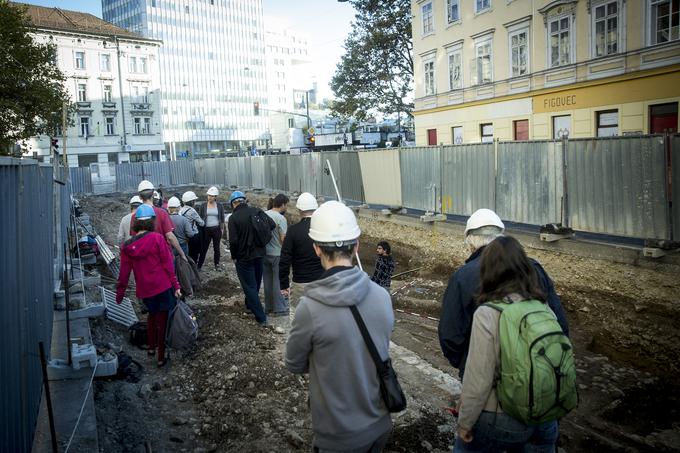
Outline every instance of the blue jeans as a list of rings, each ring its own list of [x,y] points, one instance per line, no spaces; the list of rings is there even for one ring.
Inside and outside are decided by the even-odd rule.
[[[516,420],[507,414],[483,411],[473,429],[473,439],[471,443],[465,443],[457,436],[453,453],[469,453],[506,451],[510,453],[554,453],[558,434],[558,426],[557,421],[546,422],[540,425],[528,426]]]
[[[266,316],[263,310],[259,295],[259,290],[261,285],[263,272],[263,258],[255,258],[247,261],[241,260],[236,260],[236,269],[239,280],[245,295],[247,308],[253,313],[257,322],[261,324],[266,323]]]

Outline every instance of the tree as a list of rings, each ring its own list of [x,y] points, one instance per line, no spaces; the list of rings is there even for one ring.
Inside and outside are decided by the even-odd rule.
[[[354,117],[362,121],[376,112],[386,115],[405,113],[410,116],[413,109],[412,93],[413,73],[411,18],[411,0],[349,0],[357,11],[351,32],[345,42],[345,53],[342,57],[331,82],[331,87],[336,97],[332,107],[333,115],[341,117]]]
[[[63,104],[70,99],[64,85],[65,77],[56,65],[56,46],[38,43],[30,36],[31,24],[25,12],[25,7],[13,4],[5,0],[0,0],[0,77],[0,154],[10,154],[14,145],[34,136],[54,133],[62,121]]]

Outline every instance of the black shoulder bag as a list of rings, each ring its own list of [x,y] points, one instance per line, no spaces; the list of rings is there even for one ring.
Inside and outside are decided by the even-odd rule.
[[[380,385],[381,396],[389,412],[395,413],[403,411],[407,405],[406,399],[400,385],[396,374],[392,367],[390,359],[382,361],[356,306],[349,307],[360,330],[363,338],[371,356],[376,366]]]

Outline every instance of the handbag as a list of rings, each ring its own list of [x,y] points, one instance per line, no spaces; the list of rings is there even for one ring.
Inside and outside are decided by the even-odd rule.
[[[393,413],[402,411],[406,408],[407,404],[405,396],[398,381],[397,376],[391,364],[391,359],[382,361],[373,342],[362,318],[356,306],[349,307],[360,330],[363,338],[371,356],[376,366],[380,385],[381,396],[389,412]]]

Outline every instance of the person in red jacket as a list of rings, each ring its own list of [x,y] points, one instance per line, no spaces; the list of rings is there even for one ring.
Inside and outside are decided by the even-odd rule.
[[[143,301],[149,312],[147,321],[148,327],[148,353],[151,357],[157,353],[158,368],[164,366],[167,361],[165,354],[165,339],[168,314],[176,302],[176,298],[180,296],[180,287],[174,270],[173,257],[165,239],[161,234],[154,232],[156,217],[154,210],[151,206],[143,204],[135,211],[136,220],[132,227],[135,234],[123,244],[121,250],[119,279],[117,284],[116,303],[120,303],[124,296],[129,280],[130,272],[134,272],[136,287],[136,295]]]

